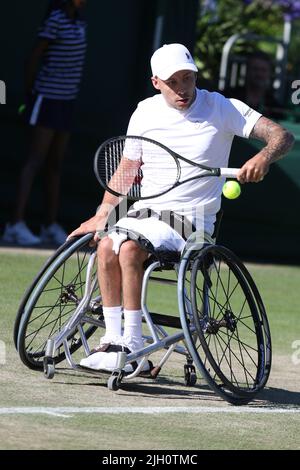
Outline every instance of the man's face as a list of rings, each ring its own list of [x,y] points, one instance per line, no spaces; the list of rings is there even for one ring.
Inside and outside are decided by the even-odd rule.
[[[193,102],[195,98],[196,74],[195,72],[187,70],[183,70],[175,73],[170,77],[166,80],[162,80],[156,76],[152,78],[152,82],[154,87],[161,92],[165,99],[168,105],[178,110],[184,110],[189,108]]]

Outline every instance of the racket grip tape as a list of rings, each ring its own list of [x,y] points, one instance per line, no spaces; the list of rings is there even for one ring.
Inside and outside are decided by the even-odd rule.
[[[239,170],[239,168],[220,168],[220,176],[225,176],[227,178],[236,178]]]

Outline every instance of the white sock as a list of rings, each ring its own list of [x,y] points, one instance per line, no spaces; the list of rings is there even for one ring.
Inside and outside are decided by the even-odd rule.
[[[131,351],[135,351],[143,347],[142,332],[142,310],[130,310],[124,309],[124,329],[123,338],[126,345]]]
[[[106,342],[118,342],[122,335],[122,306],[116,306],[114,307],[103,307],[103,312],[106,330],[105,336],[101,339],[101,343]]]

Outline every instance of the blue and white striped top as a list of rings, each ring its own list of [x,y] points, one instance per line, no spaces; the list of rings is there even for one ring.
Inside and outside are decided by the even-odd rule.
[[[58,9],[52,11],[38,32],[38,38],[45,38],[50,40],[48,48],[43,58],[43,63],[35,81],[34,88],[35,92],[42,95],[47,98],[66,100],[73,100],[77,96],[82,75],[86,49],[86,25],[85,21],[79,19],[71,20],[63,10]]]

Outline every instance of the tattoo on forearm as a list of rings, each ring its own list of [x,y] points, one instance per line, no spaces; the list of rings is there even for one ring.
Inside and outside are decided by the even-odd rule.
[[[264,142],[267,144],[261,151],[266,159],[271,163],[286,155],[293,145],[294,141],[294,136],[288,131],[278,124],[267,118],[261,117],[257,122],[254,127],[249,137],[255,138]]]

